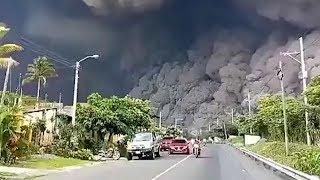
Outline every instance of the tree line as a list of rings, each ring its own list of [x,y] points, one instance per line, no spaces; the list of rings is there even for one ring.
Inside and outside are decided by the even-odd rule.
[[[290,142],[306,142],[306,134],[305,111],[307,111],[309,115],[309,121],[308,128],[311,138],[312,143],[316,144],[320,142],[320,76],[319,76],[312,79],[307,88],[306,92],[304,92],[308,100],[308,105],[304,105],[303,98],[304,93],[297,96],[289,95],[285,96],[285,109],[287,113],[288,136]],[[281,94],[268,94],[261,97],[258,101],[258,106],[255,112],[250,116],[238,116],[236,123],[240,134],[249,134],[251,133],[256,134],[268,139],[277,141],[278,140],[284,140],[284,124],[283,115]]]

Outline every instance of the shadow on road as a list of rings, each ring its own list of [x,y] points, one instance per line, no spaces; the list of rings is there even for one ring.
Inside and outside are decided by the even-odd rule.
[[[212,159],[214,157],[210,156],[199,156],[198,159]]]

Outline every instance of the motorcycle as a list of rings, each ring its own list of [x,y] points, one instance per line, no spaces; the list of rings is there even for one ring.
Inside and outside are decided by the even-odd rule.
[[[197,159],[200,155],[201,151],[200,145],[198,144],[194,144],[194,151],[193,149],[194,154],[196,157]]]
[[[119,152],[118,148],[110,148],[106,151],[102,151],[104,150],[99,151],[97,160],[100,161],[104,159],[107,160],[107,158],[112,158],[114,160],[119,160],[121,156],[120,154],[120,150]]]

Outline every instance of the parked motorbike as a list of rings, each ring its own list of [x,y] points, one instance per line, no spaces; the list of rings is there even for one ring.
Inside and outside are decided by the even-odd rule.
[[[119,160],[121,156],[120,154],[120,150],[119,152],[118,148],[110,148],[106,151],[100,150],[98,154],[98,156],[97,160],[99,161],[104,159],[107,160],[107,158],[112,158],[114,160]]]

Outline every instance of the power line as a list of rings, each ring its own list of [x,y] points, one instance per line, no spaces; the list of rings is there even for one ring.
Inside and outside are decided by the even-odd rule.
[[[31,44],[27,42],[22,42],[23,46],[34,52],[38,54],[45,55],[49,57],[53,60],[64,65],[69,67],[73,65],[70,62],[63,59],[58,56],[53,54],[47,50],[40,49]]]
[[[49,59],[61,64],[62,64],[67,67],[70,68],[74,67],[70,64],[65,63],[65,62],[54,58],[44,52],[42,52],[38,50],[36,50],[30,47],[26,46],[25,47],[27,48],[31,51],[35,53],[40,55],[47,56]]]
[[[22,36],[20,36],[22,41],[23,41],[31,45],[36,47],[36,48],[48,53],[49,54],[66,62],[66,63],[70,63],[69,60],[54,52],[47,49],[42,46],[41,46],[26,38]]]

